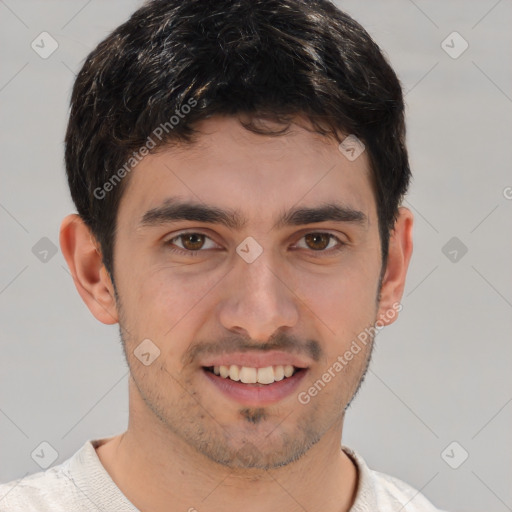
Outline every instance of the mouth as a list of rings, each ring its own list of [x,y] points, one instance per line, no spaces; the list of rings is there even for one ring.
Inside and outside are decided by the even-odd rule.
[[[253,367],[230,364],[232,365],[208,366],[202,367],[203,373],[210,383],[225,396],[243,405],[256,407],[274,404],[284,399],[295,391],[308,371],[308,368],[301,368],[290,365],[277,365],[262,367]]]

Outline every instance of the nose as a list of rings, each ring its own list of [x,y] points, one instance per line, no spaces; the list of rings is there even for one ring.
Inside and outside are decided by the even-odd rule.
[[[229,274],[225,295],[220,307],[220,321],[224,328],[243,335],[261,343],[268,341],[277,330],[285,330],[296,325],[299,318],[298,299],[293,289],[293,285],[283,269],[279,268],[265,250],[255,261],[249,264],[240,258],[235,264],[235,268]]]

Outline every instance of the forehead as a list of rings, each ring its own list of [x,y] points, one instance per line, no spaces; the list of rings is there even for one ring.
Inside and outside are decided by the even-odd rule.
[[[352,161],[338,148],[339,142],[293,124],[286,134],[277,136],[256,134],[243,127],[236,118],[219,117],[206,120],[195,126],[200,134],[192,145],[173,146],[147,156],[132,170],[118,213],[119,222],[128,222],[133,226],[139,223],[144,213],[165,203],[170,196],[211,206],[238,211],[246,219],[275,224],[277,217],[281,218],[284,211],[296,205],[313,206],[322,203],[341,203],[350,209],[363,211],[370,221],[376,213],[371,183],[369,161],[365,152]]]

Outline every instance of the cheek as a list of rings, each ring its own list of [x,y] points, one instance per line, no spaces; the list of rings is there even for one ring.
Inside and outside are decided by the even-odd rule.
[[[208,294],[214,291],[216,283],[220,286],[219,280],[223,276],[194,275],[190,272],[179,271],[175,268],[161,266],[142,275],[132,275],[126,284],[121,295],[124,314],[131,327],[131,332],[141,339],[148,338],[154,341],[163,353],[169,356],[170,360],[176,360],[188,346],[190,339],[194,336],[193,327],[200,325],[199,316],[208,302]]]
[[[350,266],[345,265],[336,270],[321,275],[302,272],[297,277],[297,294],[318,320],[319,325],[323,324],[328,337],[334,336],[338,339],[343,339],[356,333],[374,319],[376,308],[376,301],[378,278],[377,272],[370,272],[361,265]]]

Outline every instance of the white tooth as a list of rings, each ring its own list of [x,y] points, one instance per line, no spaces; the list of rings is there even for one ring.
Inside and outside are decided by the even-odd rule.
[[[239,377],[241,382],[246,383],[256,383],[257,381],[257,368],[241,367],[239,371]]]
[[[219,375],[220,373],[219,366],[214,366],[213,371],[215,375]]]
[[[228,366],[222,365],[221,365],[219,369],[220,371],[220,376],[224,378],[226,378],[229,376],[230,370]]]
[[[274,372],[274,380],[277,381],[281,381],[284,377],[284,367],[281,365],[277,366],[276,366],[273,368]]]
[[[287,377],[291,377],[293,373],[294,369],[295,368],[291,365],[287,365],[285,366],[284,367],[284,376]]]
[[[274,373],[272,365],[267,367],[263,368],[259,368],[257,372],[257,382],[263,384],[270,384],[274,382]]]
[[[229,378],[234,381],[238,381],[240,380],[239,371],[239,367],[236,365],[231,365],[229,369]]]

